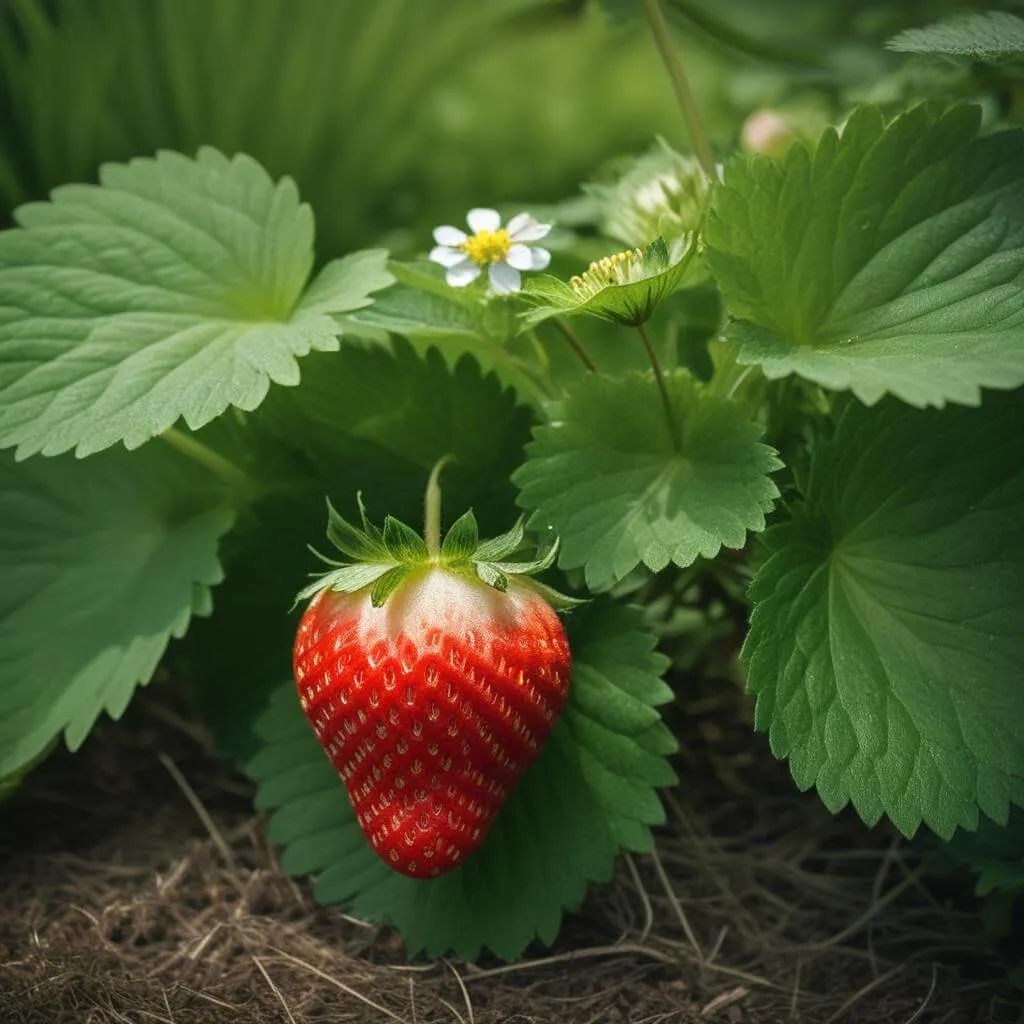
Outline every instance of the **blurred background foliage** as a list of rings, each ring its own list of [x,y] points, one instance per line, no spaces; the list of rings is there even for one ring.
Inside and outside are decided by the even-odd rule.
[[[402,255],[422,248],[430,225],[462,218],[466,206],[563,199],[613,155],[643,150],[657,132],[686,149],[685,131],[633,0],[300,0],[7,0],[0,8],[0,215],[64,182],[94,180],[99,163],[172,148],[191,154],[201,143],[254,155],[273,175],[292,174],[317,215],[319,258],[382,240]],[[883,50],[881,40],[905,25],[926,22],[951,6],[943,0],[914,0],[885,4],[846,0],[668,0],[712,138],[723,147],[737,139],[744,116],[764,103],[789,104],[797,116],[819,123],[857,90],[896,102],[908,61]]]

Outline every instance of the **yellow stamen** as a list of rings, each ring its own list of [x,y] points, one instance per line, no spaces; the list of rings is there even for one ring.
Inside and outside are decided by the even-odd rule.
[[[592,263],[583,275],[571,277],[570,286],[581,296],[589,297],[609,286],[625,284],[642,268],[643,252],[638,248],[613,254]]]
[[[508,231],[500,227],[497,231],[481,230],[468,238],[462,243],[461,247],[469,259],[480,266],[496,263],[504,259],[507,255],[512,243]]]

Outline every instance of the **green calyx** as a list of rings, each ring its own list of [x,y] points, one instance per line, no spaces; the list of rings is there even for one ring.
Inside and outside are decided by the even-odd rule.
[[[551,276],[532,278],[521,295],[535,306],[520,315],[527,327],[532,327],[552,317],[586,315],[633,328],[649,320],[659,304],[691,279],[690,271],[699,271],[700,263],[695,257],[699,250],[699,234],[691,232],[668,243],[660,236],[643,249],[637,248],[613,254],[591,264],[587,271],[567,282]]]
[[[348,560],[338,561],[327,557],[312,549],[314,554],[333,568],[321,574],[297,595],[296,603],[309,599],[324,590],[354,593],[370,588],[371,604],[380,608],[401,584],[417,571],[438,568],[479,581],[500,592],[506,591],[511,578],[520,578],[557,610],[564,611],[585,603],[529,578],[553,566],[558,550],[557,539],[541,558],[529,561],[509,561],[524,544],[524,528],[522,518],[507,532],[495,538],[481,540],[473,511],[467,511],[452,524],[436,552],[432,552],[423,537],[409,526],[390,516],[385,517],[383,530],[369,521],[360,494],[358,501],[360,524],[356,526],[344,519],[328,501],[328,539]]]
[[[658,235],[670,241],[698,230],[706,212],[714,182],[703,170],[697,158],[676,152],[666,141],[660,138],[654,147],[636,160],[622,176],[612,183],[596,182],[584,185],[582,190],[597,202],[599,223],[602,233],[627,245],[637,246]]]

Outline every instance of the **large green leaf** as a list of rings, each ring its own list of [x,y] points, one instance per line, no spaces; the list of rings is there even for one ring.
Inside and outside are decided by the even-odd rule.
[[[374,515],[390,514],[414,523],[421,517],[423,489],[430,469],[445,454],[456,456],[444,472],[445,506],[456,517],[472,505],[486,534],[507,528],[514,517],[508,477],[521,460],[523,447],[529,436],[530,410],[517,404],[515,393],[501,385],[493,374],[484,375],[474,359],[465,355],[451,368],[433,348],[421,357],[406,342],[396,341],[391,348],[350,346],[335,354],[314,355],[304,363],[302,389],[275,390],[255,419],[300,452],[342,511],[353,510],[354,492],[361,488]]]
[[[877,109],[861,108],[852,115],[840,135],[829,129],[812,152],[802,144],[792,147],[783,163],[756,156],[730,164],[707,227],[710,263],[736,321],[728,332],[739,344],[740,362],[757,364],[774,379],[794,373],[832,389],[850,389],[868,405],[888,392],[915,406],[979,403],[981,387],[1014,388],[1024,380],[1024,132],[1008,131],[977,138],[980,110],[964,106],[945,113],[921,105],[887,125]]]
[[[564,909],[578,906],[590,882],[609,879],[619,849],[643,851],[650,849],[649,827],[664,820],[655,787],[672,784],[675,775],[665,758],[676,746],[654,707],[671,699],[671,691],[660,679],[668,660],[653,650],[654,640],[640,629],[640,611],[600,602],[573,614],[568,623],[575,667],[569,701],[537,762],[528,769],[497,818],[483,846],[459,868],[436,880],[414,880],[395,873],[379,859],[362,834],[343,786],[300,710],[293,682],[284,683],[258,727],[266,746],[248,766],[259,785],[257,805],[273,811],[267,836],[285,847],[281,865],[292,875],[317,874],[316,897],[326,903],[343,903],[361,917],[394,924],[404,936],[410,955],[422,949],[432,956],[451,950],[470,960],[486,947],[505,959],[514,959],[535,936],[550,945],[558,934]]]
[[[193,466],[166,446],[153,446],[139,454],[108,453],[83,463],[71,457],[16,462],[11,453],[0,454],[0,662],[0,778],[29,763],[62,732],[69,748],[78,748],[101,711],[119,718],[137,685],[148,682],[170,638],[184,634],[192,615],[210,613],[211,587],[222,579],[216,547],[234,518],[217,492],[196,489]]]
[[[390,283],[382,251],[357,254],[327,266],[303,297],[313,258],[313,219],[290,178],[275,185],[263,169],[247,156],[228,158],[207,147],[193,160],[172,152],[100,169],[101,186],[71,185],[55,189],[50,202],[25,205],[15,213],[20,227],[0,234],[0,446],[18,446],[19,458],[39,452],[52,456],[73,448],[83,456],[121,442],[134,449],[182,418],[196,430],[232,406],[251,411],[263,400],[271,383],[298,384],[298,356],[339,347],[333,315],[367,305],[369,293]]]
[[[748,531],[761,531],[778,492],[768,474],[782,466],[771,449],[758,441],[763,429],[746,419],[741,409],[704,389],[682,370],[666,379],[675,415],[675,437],[669,430],[655,382],[649,374],[631,373],[618,380],[591,374],[569,393],[560,416],[550,425],[538,427],[528,449],[529,459],[512,477],[521,490],[519,503],[535,513],[529,522],[535,527],[553,526],[561,541],[560,564],[565,569],[585,568],[587,586],[596,591],[610,587],[642,563],[657,573],[671,563],[685,567],[700,557],[713,558],[723,546],[742,548]]]
[[[927,26],[903,30],[886,44],[889,49],[905,52],[944,55],[994,63],[1024,58],[1024,19],[1005,11],[960,13]]]
[[[757,573],[750,592],[755,606],[744,650],[759,728],[768,729],[773,752],[787,758],[800,788],[814,786],[832,811],[850,802],[869,824],[887,814],[902,832],[910,836],[923,821],[942,837],[978,826],[979,812],[1004,823],[1011,803],[1024,804],[1024,461],[1021,457],[1024,413],[1020,394],[992,394],[980,410],[913,411],[890,400],[870,410],[852,401],[841,417],[832,440],[815,452],[805,500],[792,506],[792,520],[773,527],[763,536],[770,556]]]

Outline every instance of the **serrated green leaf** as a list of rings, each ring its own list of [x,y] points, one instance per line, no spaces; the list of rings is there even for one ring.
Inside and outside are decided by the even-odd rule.
[[[234,519],[219,494],[196,482],[193,466],[165,445],[138,454],[110,453],[84,463],[69,457],[16,463],[12,453],[0,454],[0,579],[0,777],[18,772],[62,733],[68,747],[76,750],[102,712],[120,718],[137,686],[149,681],[171,637],[183,635],[193,614],[209,609],[209,589],[222,578],[216,548]]]
[[[479,541],[479,532],[475,516],[471,509],[457,519],[449,529],[442,543],[441,553],[444,558],[453,561],[462,561],[468,559],[477,548]]]
[[[849,389],[867,405],[890,393],[913,405],[978,404],[982,387],[1008,389],[1024,384],[1024,175],[1024,131],[1006,131],[978,138],[979,108],[959,107],[945,113],[920,105],[887,125],[876,108],[859,108],[838,136],[830,128],[813,151],[794,145],[783,162],[755,156],[729,164],[707,225],[708,258],[736,321],[726,333],[738,343],[741,363],[758,364],[770,379],[794,373],[830,389]]]
[[[519,504],[533,512],[530,527],[554,526],[561,542],[560,566],[565,569],[584,568],[588,587],[594,591],[607,589],[642,563],[656,573],[672,562],[684,568],[700,556],[713,558],[723,546],[742,547],[748,531],[761,531],[778,491],[768,475],[781,465],[771,449],[759,442],[761,427],[745,419],[742,410],[702,390],[687,374],[679,370],[666,379],[678,423],[674,446],[653,377],[636,373],[615,381],[592,373],[568,394],[560,420],[537,429],[525,463],[512,477],[521,490]]]
[[[425,561],[430,557],[423,537],[410,527],[391,515],[385,517],[383,532],[383,538],[385,546],[396,562]]]
[[[757,696],[756,725],[768,731],[774,754],[787,758],[800,788],[815,787],[833,812],[849,802],[869,824],[886,814],[906,836],[924,823],[941,836],[977,827],[980,813],[1004,822],[1011,803],[1024,803],[1024,698],[1021,669],[1024,659],[1024,531],[1024,464],[1020,458],[1024,416],[1020,395],[991,394],[982,408],[919,413],[890,400],[870,410],[850,401],[831,441],[815,452],[806,499],[792,506],[792,520],[773,527],[763,537],[770,557],[757,572],[750,593],[754,607],[743,655],[749,667],[749,686]]]
[[[906,29],[887,42],[887,47],[894,51],[928,54],[941,54],[994,63],[1024,58],[1024,19],[1006,11],[986,11],[955,15],[924,27]]]
[[[375,854],[363,837],[341,783],[302,716],[292,682],[283,685],[259,725],[266,746],[248,768],[259,784],[259,805],[275,809],[269,829],[285,847],[281,863],[293,873],[319,872],[315,893],[322,902],[342,902],[363,918],[395,924],[404,937],[410,954],[423,949],[431,957],[451,950],[470,960],[486,947],[505,959],[514,959],[535,936],[548,945],[556,938],[564,910],[579,905],[590,882],[609,879],[619,849],[648,850],[650,825],[661,821],[664,814],[653,787],[673,778],[668,762],[615,727],[615,715],[591,692],[585,709],[578,704],[574,682],[567,707],[538,760],[525,774],[499,815],[481,849],[456,870],[436,880],[412,880],[392,872]],[[666,660],[653,652],[653,640],[642,631],[640,611],[597,601],[573,617],[569,629],[575,670],[602,679],[613,692],[623,674],[630,675],[632,692],[644,691],[666,699],[657,679]],[[302,750],[295,736],[305,730]]]
[[[296,308],[296,314],[310,316],[317,314],[332,315],[348,314],[371,306],[375,300],[369,296],[392,285],[395,279],[387,269],[387,249],[373,249],[353,253],[330,262],[324,267],[302,295]]]
[[[350,315],[348,319],[354,323],[404,335],[428,337],[437,336],[445,337],[464,334],[475,337],[479,333],[478,320],[467,306],[452,299],[401,285],[396,285],[380,296],[373,306]]]
[[[82,457],[121,442],[134,449],[182,419],[196,430],[232,406],[251,411],[264,399],[271,383],[298,384],[298,356],[339,347],[332,315],[366,304],[369,292],[389,282],[382,251],[358,254],[326,267],[305,298],[301,295],[312,265],[313,220],[289,177],[275,185],[258,163],[242,154],[231,159],[208,147],[194,160],[172,152],[100,169],[100,186],[68,185],[53,191],[51,202],[23,205],[15,215],[21,227],[0,233],[0,446],[17,446],[19,457],[75,451]]]

